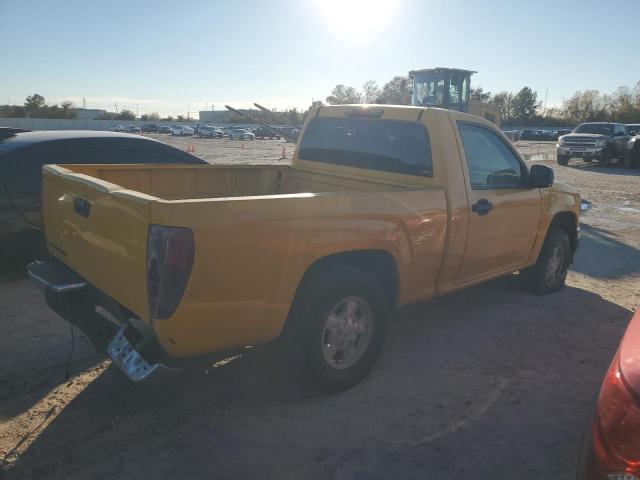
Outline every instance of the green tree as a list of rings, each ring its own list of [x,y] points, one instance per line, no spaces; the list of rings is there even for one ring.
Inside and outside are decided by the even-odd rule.
[[[136,115],[133,111],[125,109],[124,109],[120,111],[119,118],[122,120],[134,120],[136,119]]]
[[[514,120],[521,123],[525,123],[531,120],[535,116],[540,103],[537,99],[537,93],[533,91],[530,87],[525,86],[513,97],[512,106]]]
[[[150,116],[149,115],[145,113],[140,116],[140,120],[144,121],[148,121],[150,118]]]
[[[396,76],[383,85],[381,94],[376,101],[376,103],[384,104],[411,105],[411,97],[412,91],[407,77],[401,76]]]
[[[477,98],[483,102],[489,102],[491,99],[491,92],[485,92],[482,87],[479,87],[475,88],[471,88],[470,93],[471,97],[473,97]]]
[[[36,93],[26,97],[26,102],[25,100],[24,106],[28,112],[35,111],[45,106],[45,101],[44,97]]]
[[[357,104],[362,103],[362,98],[361,94],[357,92],[355,88],[342,85],[337,85],[332,91],[331,95],[326,98],[327,103],[332,105],[349,104]]]

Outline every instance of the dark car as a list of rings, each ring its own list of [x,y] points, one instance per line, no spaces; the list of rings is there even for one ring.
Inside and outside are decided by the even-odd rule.
[[[159,129],[158,125],[152,124],[146,124],[148,125],[144,125],[141,127],[141,131],[145,133],[159,133]]]
[[[158,130],[158,133],[163,134],[171,134],[172,132],[170,127],[168,126],[162,125],[164,126],[160,126]]]
[[[629,134],[629,135],[634,136],[640,135],[640,124],[628,124],[626,125],[625,125]]]
[[[541,140],[541,131],[536,129],[525,129],[520,132],[518,139],[521,140]]]
[[[0,259],[33,255],[42,247],[42,222],[40,209],[42,178],[41,169],[44,164],[95,164],[174,163],[207,164],[204,160],[178,149],[152,139],[136,135],[99,131],[60,131],[14,132],[0,130]]]
[[[280,134],[276,133],[276,131],[263,127],[258,127],[260,128],[256,128],[253,132],[255,135],[257,139],[265,139],[263,138],[272,139],[280,139]]]
[[[577,470],[576,480],[593,480],[610,479],[631,480],[640,478],[640,361],[640,312],[637,312],[630,322],[617,352],[603,381],[591,419],[589,428],[585,436]]]
[[[602,165],[607,165],[614,159],[621,163],[625,157],[628,142],[630,138],[624,124],[604,122],[581,123],[572,133],[560,137],[557,147],[557,163],[564,166],[568,164],[570,159],[575,157],[582,158],[586,163],[596,160]]]
[[[567,128],[561,128],[555,131],[554,140],[559,140],[560,137],[571,133],[573,132],[573,129]]]

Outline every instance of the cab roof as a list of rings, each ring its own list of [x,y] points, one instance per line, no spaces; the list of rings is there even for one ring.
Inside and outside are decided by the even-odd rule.
[[[39,143],[79,139],[104,139],[111,138],[128,139],[142,141],[157,142],[157,141],[146,137],[142,137],[138,135],[106,131],[74,130],[60,130],[58,131],[41,131],[19,132],[4,138],[0,138],[0,147],[4,150],[11,150],[26,147],[35,143]]]

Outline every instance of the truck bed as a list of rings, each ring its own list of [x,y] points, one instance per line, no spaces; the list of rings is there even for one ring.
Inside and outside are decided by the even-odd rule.
[[[194,165],[146,164],[144,165],[64,165],[70,173],[81,174],[120,186],[124,189],[135,191],[166,200],[182,200],[212,198],[256,196],[310,193],[357,191],[376,191],[390,188],[389,182],[379,183],[355,177],[351,180],[347,177],[324,174],[293,169],[288,166],[268,165],[263,166],[253,165],[230,166],[226,165]]]
[[[47,166],[43,170],[43,197],[45,230],[50,253],[142,320],[151,323],[147,293],[147,242],[150,225],[189,228],[193,233],[195,259],[189,281],[177,311],[169,319],[152,322],[162,347],[174,356],[186,356],[231,348],[239,345],[264,343],[277,338],[306,269],[319,259],[340,252],[371,250],[390,253],[397,264],[398,274],[411,286],[398,291],[401,303],[432,296],[443,254],[447,228],[447,206],[444,189],[432,186],[409,186],[391,180],[350,177],[349,169],[343,168],[340,176],[280,166],[99,165]]]

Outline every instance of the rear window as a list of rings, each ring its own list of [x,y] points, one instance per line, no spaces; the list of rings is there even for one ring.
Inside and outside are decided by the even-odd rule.
[[[428,133],[424,125],[414,122],[365,118],[342,118],[321,117],[311,120],[303,136],[298,155],[299,159],[374,170],[421,176],[433,176],[433,171],[430,141]]]

